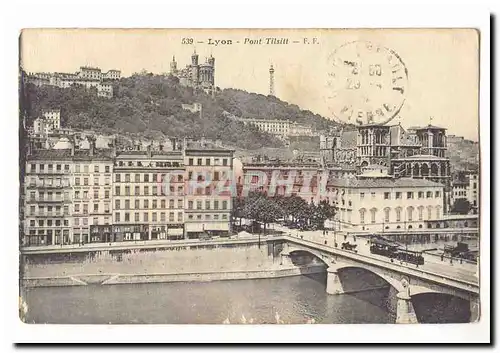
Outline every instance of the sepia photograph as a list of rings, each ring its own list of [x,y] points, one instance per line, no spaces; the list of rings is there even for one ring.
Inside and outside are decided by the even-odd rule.
[[[482,320],[480,268],[482,233],[480,131],[480,31],[474,28],[276,29],[97,29],[31,28],[20,31],[19,42],[19,318],[26,325],[54,324],[129,325],[159,324],[262,325],[367,324],[454,324],[473,325]]]

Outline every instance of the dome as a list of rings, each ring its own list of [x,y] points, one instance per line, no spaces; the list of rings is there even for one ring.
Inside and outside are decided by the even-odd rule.
[[[70,149],[72,148],[72,144],[69,140],[68,138],[64,137],[60,139],[59,139],[57,143],[54,145],[53,149]]]

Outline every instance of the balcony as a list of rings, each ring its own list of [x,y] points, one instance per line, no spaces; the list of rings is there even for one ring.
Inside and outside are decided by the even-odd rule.
[[[68,188],[71,186],[67,185],[55,184],[50,184],[52,185],[39,183],[37,184],[29,184],[27,185],[27,189],[59,189]]]
[[[50,198],[52,199],[46,198],[42,199],[36,198],[34,199],[29,199],[25,202],[29,204],[46,203],[50,204],[63,203],[71,203],[71,200],[69,199],[57,198]]]

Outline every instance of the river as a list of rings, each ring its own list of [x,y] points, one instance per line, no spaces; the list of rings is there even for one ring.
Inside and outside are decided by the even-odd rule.
[[[355,294],[329,295],[325,292],[326,274],[318,275],[256,280],[224,281],[204,283],[129,284],[123,285],[29,288],[25,296],[28,307],[26,321],[30,323],[87,324],[220,324],[229,319],[230,323],[252,322],[256,324],[276,323],[277,315],[282,323],[301,324],[313,319],[315,323],[331,324],[338,323],[394,323],[395,317],[387,308],[388,288]]]

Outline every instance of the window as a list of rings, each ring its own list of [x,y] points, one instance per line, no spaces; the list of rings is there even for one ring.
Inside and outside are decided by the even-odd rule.
[[[94,171],[95,173],[99,173],[99,165],[95,165],[94,167]]]
[[[164,209],[166,208],[166,201],[167,200],[163,199],[161,201],[161,208]]]
[[[144,182],[149,182],[149,172],[148,174],[144,174]]]
[[[206,200],[205,203],[205,208],[206,210],[210,210],[210,200]]]
[[[423,219],[423,208],[422,206],[418,208],[418,217],[419,221],[422,221]]]
[[[362,192],[360,194],[360,199],[364,199],[365,194],[366,193]]]
[[[435,193],[435,197],[437,198],[441,197],[440,191],[436,191]]]
[[[420,191],[419,193],[418,191],[418,199],[420,199],[424,198],[424,192]]]
[[[365,223],[365,214],[366,210],[364,209],[360,209],[360,223],[363,224]]]
[[[413,192],[407,192],[407,199],[413,199]]]
[[[93,204],[93,209],[94,213],[98,213],[99,211],[99,205],[96,203]]]
[[[120,186],[116,186],[115,189],[115,194],[116,196],[120,196]]]
[[[130,186],[125,186],[125,194],[126,196],[130,196]]]
[[[153,200],[152,201],[152,207],[153,209],[157,209],[157,200],[155,199]]]
[[[227,166],[228,164],[227,158],[226,160],[225,158],[221,161],[223,162],[223,166]]]
[[[149,208],[149,200],[145,199],[144,202],[144,208],[147,209]]]
[[[373,208],[370,210],[371,214],[371,223],[375,223],[376,219],[376,215],[377,209],[375,208]]]
[[[130,182],[130,174],[126,173],[128,174],[125,174],[125,182]]]
[[[130,221],[130,216],[129,212],[125,212],[124,215],[125,221],[128,222]]]
[[[144,186],[144,195],[149,196],[149,187],[148,186]]]
[[[74,225],[78,226],[79,224],[79,218],[74,218]]]
[[[88,204],[84,203],[86,204],[83,204],[83,214],[88,214]]]
[[[202,165],[202,158],[198,158],[197,161],[197,165],[200,166]]]
[[[193,201],[188,201],[188,209],[193,209]]]
[[[105,173],[109,173],[110,171],[110,166],[105,166]]]
[[[84,173],[89,173],[89,166],[88,165],[84,165]]]
[[[139,186],[135,186],[134,193],[137,197],[138,196],[140,195],[140,188]]]
[[[189,158],[188,163],[188,165],[192,166],[193,164],[193,158]]]
[[[161,212],[160,215],[160,220],[161,222],[165,222],[166,220],[166,214],[165,212]]]
[[[149,214],[146,212],[144,212],[143,215],[144,219],[142,220],[145,222],[149,222]]]
[[[140,221],[140,217],[139,212],[135,212],[134,214],[134,218],[135,222],[139,222]]]
[[[216,171],[214,173],[214,181],[218,181],[219,179],[219,173],[220,172]]]
[[[182,199],[178,199],[177,202],[177,208],[181,208],[185,207],[183,205],[183,201]]]
[[[432,219],[432,206],[428,206],[427,209],[427,219],[430,219],[428,220]]]
[[[197,201],[197,205],[196,209],[201,210],[202,208],[202,201]]]
[[[157,214],[158,213],[154,212],[152,214],[152,220],[153,222],[157,222]]]
[[[376,195],[375,192],[371,192],[371,198],[374,199],[375,199]]]
[[[390,222],[390,208],[386,208],[384,209],[385,217],[385,222]]]
[[[80,204],[76,204],[75,203],[74,208],[75,213],[80,213]]]
[[[135,174],[135,181],[136,183],[140,182],[140,174]]]
[[[69,206],[64,206],[64,212],[63,210],[64,214],[65,215],[69,215]]]
[[[105,203],[104,205],[105,213],[109,213],[110,211],[110,207],[109,203]]]
[[[219,215],[217,214],[216,214],[212,217],[214,217],[214,220],[218,220],[219,219]]]
[[[426,198],[432,198],[432,192],[431,191],[427,191],[426,196]]]
[[[88,178],[84,178],[84,185],[87,186],[89,185],[89,181]]]
[[[36,197],[36,193],[34,192],[30,192],[30,200],[34,201]]]
[[[400,192],[396,192],[396,199],[401,199],[402,197],[402,193]]]
[[[202,215],[198,214],[197,217],[198,220],[201,220],[202,219]],[[215,218],[215,217],[214,216],[214,218]]]
[[[105,199],[109,199],[110,198],[110,194],[109,190],[105,190],[104,200]]]
[[[408,221],[411,221],[409,222],[413,221],[413,207],[408,207],[407,209],[408,217]]]
[[[120,200],[115,200],[115,209],[119,210],[120,208]]]
[[[222,201],[222,209],[225,209],[223,210],[227,209],[227,201],[223,200],[225,201]]]
[[[77,177],[75,179],[75,185],[78,186],[80,185],[80,179],[81,178]]]
[[[206,165],[209,166],[211,165],[211,161],[210,158],[206,158]]]
[[[116,212],[115,215],[115,220],[116,222],[120,222],[120,213]]]
[[[83,193],[83,197],[85,200],[89,198],[88,195],[88,191],[84,191]]]
[[[153,186],[152,189],[152,195],[158,195],[157,188],[157,186]]]
[[[99,199],[99,191],[98,189],[94,189],[93,192],[93,198],[95,199]]]
[[[396,221],[399,222],[401,221],[401,208],[398,207],[396,210]]]
[[[389,200],[390,198],[390,192],[384,192],[384,198],[385,200]]]
[[[121,182],[121,174],[116,174],[115,177],[115,181],[117,182]]]
[[[131,200],[127,199],[125,201],[125,207],[123,208],[127,209],[130,209],[130,201]]]
[[[177,215],[177,221],[182,222],[183,220],[183,214],[182,212],[178,212]]]
[[[170,209],[174,208],[174,201],[175,200],[171,199],[169,201],[169,207]]]

